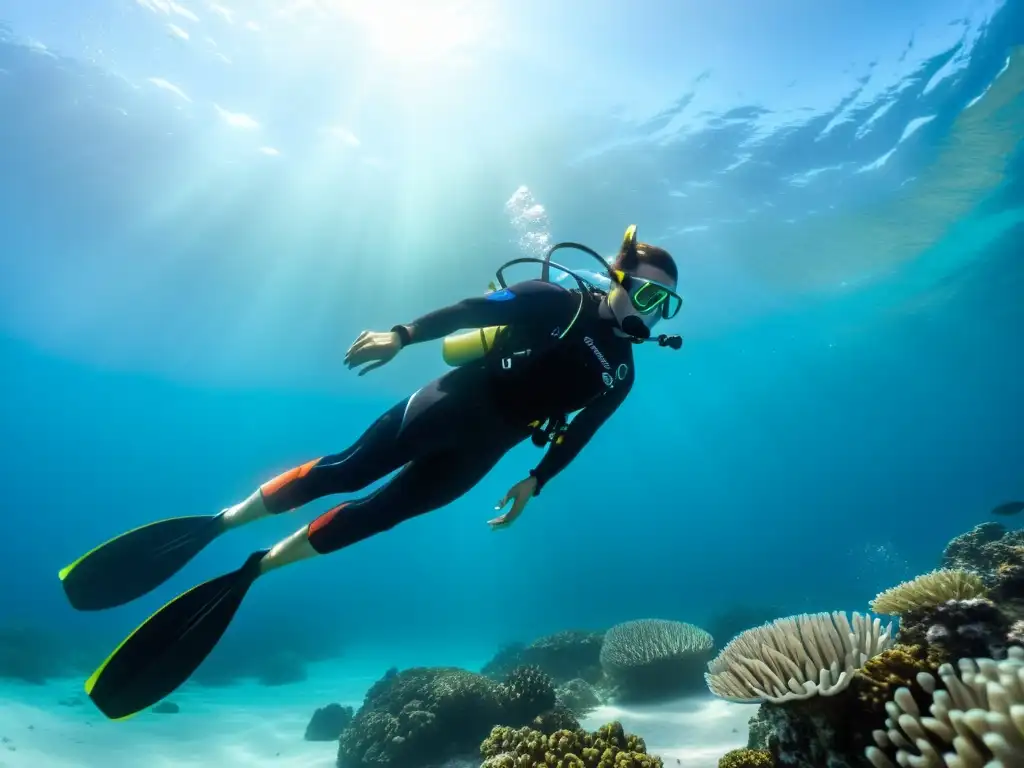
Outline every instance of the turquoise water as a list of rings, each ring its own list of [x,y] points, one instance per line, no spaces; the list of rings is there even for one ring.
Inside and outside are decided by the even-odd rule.
[[[343,351],[362,329],[385,329],[484,290],[500,263],[572,239],[611,256],[628,223],[679,260],[684,311],[660,330],[684,335],[683,350],[641,349],[636,388],[618,414],[508,531],[488,530],[493,504],[540,459],[529,443],[512,451],[479,486],[455,503],[342,552],[278,572],[254,589],[207,668],[209,685],[189,684],[178,698],[198,712],[217,704],[248,706],[260,695],[310,711],[335,697],[358,705],[363,690],[389,667],[447,663],[477,670],[505,643],[654,616],[710,627],[731,611],[762,619],[817,610],[863,610],[875,592],[934,566],[945,543],[1024,491],[1024,301],[1024,3],[1002,2],[813,3],[795,0],[758,7],[688,3],[433,3],[257,2],[0,0],[0,344],[4,554],[0,562],[0,671],[14,681],[10,700],[44,708],[57,697],[16,679],[46,680],[68,697],[122,637],[169,598],[281,539],[333,503],[328,499],[222,538],[162,588],[133,604],[101,614],[75,613],[65,602],[56,571],[96,544],[126,529],[167,516],[216,513],[282,470],[346,447],[377,414],[445,370],[439,343],[411,349],[362,379],[343,368]],[[261,686],[251,678],[277,674],[293,684]],[[101,766],[101,744],[79,765]]]

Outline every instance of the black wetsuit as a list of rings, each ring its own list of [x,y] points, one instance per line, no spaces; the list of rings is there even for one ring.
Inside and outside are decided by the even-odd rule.
[[[475,486],[506,452],[532,434],[534,424],[580,411],[552,443],[532,474],[539,490],[574,458],[628,394],[634,381],[632,342],[614,332],[613,323],[598,316],[599,300],[543,281],[530,281],[478,298],[472,298],[428,314],[405,326],[411,344],[440,338],[462,329],[508,326],[507,336],[482,359],[457,368],[412,394],[379,417],[355,443],[341,453],[317,459],[293,469],[261,486],[265,506],[273,513],[289,511],[324,495],[355,492],[401,468],[391,481],[363,498],[347,501],[321,515],[309,528],[309,541],[320,554],[334,551],[390,528],[407,519],[447,505]]]

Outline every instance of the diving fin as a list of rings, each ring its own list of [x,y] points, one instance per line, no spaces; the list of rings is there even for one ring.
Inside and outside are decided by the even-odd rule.
[[[100,711],[112,720],[125,719],[157,703],[185,683],[219,642],[252,584],[260,574],[260,562],[269,549],[251,554],[240,569],[202,583],[169,602],[138,627],[107,659],[86,682],[85,690]]]
[[[171,518],[141,526],[103,543],[60,571],[59,577],[68,600],[74,608],[84,611],[102,610],[127,603],[151,591],[166,581],[183,567],[225,529],[220,515]]]

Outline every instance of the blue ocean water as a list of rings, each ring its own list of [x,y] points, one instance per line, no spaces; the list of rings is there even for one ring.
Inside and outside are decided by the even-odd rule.
[[[438,343],[407,349],[387,367],[358,378],[341,363],[345,349],[362,329],[385,329],[484,290],[500,263],[572,239],[612,256],[628,223],[679,260],[684,311],[662,329],[685,337],[683,350],[640,349],[637,385],[622,409],[509,530],[489,530],[494,503],[541,458],[530,443],[515,449],[475,489],[453,504],[351,548],[274,574],[254,588],[210,664],[251,673],[268,654],[287,654],[290,667],[360,657],[371,681],[389,667],[447,663],[478,670],[501,645],[571,628],[596,629],[651,616],[710,626],[730,612],[763,619],[808,611],[864,609],[875,592],[935,566],[946,541],[987,518],[994,504],[1024,495],[1024,153],[1024,3],[1019,0],[740,4],[581,2],[398,3],[160,0],[0,0],[0,364],[3,488],[0,630],[47,649],[40,676],[83,679],[130,630],[172,596],[268,547],[337,501],[329,498],[222,538],[154,594],[107,613],[75,613],[65,602],[56,571],[104,539],[161,517],[218,512],[286,468],[346,448],[379,413],[446,370]]]

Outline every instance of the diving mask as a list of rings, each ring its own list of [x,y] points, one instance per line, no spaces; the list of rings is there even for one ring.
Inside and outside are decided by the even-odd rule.
[[[634,309],[641,315],[649,315],[657,311],[667,320],[676,316],[682,307],[682,298],[672,289],[656,281],[637,277],[621,270],[613,270],[615,280],[627,293]]]

